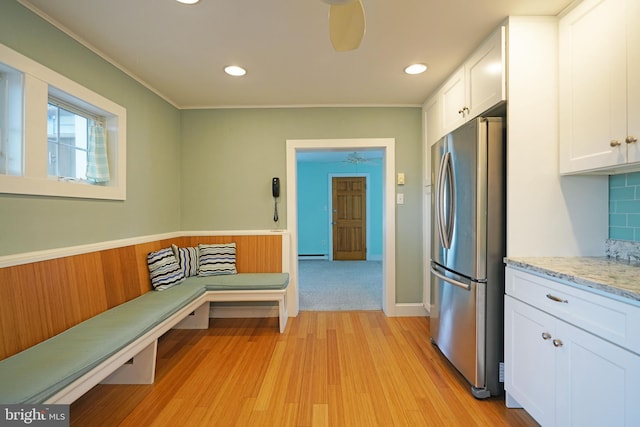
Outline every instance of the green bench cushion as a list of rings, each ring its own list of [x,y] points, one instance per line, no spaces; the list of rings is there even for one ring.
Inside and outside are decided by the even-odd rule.
[[[207,291],[226,290],[281,290],[287,287],[289,279],[288,273],[241,273],[243,274],[202,277],[190,277],[182,283],[162,291],[151,291],[139,297],[103,312],[53,337],[4,360],[0,361],[0,404],[22,403],[39,403],[43,402],[137,339]]]
[[[6,359],[0,361],[0,404],[20,403],[41,403],[88,372],[127,345],[131,343],[176,312],[181,308],[204,293],[202,286],[182,284],[163,291],[152,291],[97,315],[51,338]]]
[[[236,290],[285,290],[289,281],[289,275],[286,273],[241,273],[243,274],[223,275],[200,277],[190,277],[186,279],[185,283],[196,283],[204,287],[207,291]]]

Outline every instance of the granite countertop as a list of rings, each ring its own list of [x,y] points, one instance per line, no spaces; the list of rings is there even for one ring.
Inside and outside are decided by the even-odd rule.
[[[606,257],[507,257],[504,262],[508,265],[573,283],[626,299],[630,299],[629,303],[636,305],[640,304],[640,263],[622,261],[618,259]]]

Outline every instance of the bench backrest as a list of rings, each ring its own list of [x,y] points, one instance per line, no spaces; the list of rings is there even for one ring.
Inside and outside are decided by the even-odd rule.
[[[195,246],[199,243],[225,243],[236,242],[236,267],[238,272],[282,272],[282,235],[248,235],[226,236],[190,236],[145,243],[8,267],[0,268],[0,360],[19,352],[59,333],[91,317],[152,290],[146,260],[147,253],[175,244],[182,247]]]

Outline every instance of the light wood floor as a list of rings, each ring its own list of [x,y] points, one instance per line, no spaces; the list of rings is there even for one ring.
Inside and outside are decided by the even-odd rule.
[[[471,396],[468,385],[429,342],[428,318],[388,318],[378,311],[352,312],[301,312],[297,318],[290,318],[285,334],[278,333],[277,319],[212,319],[209,330],[171,330],[159,341],[155,385],[98,385],[71,406],[71,426],[82,426],[350,426],[538,426],[523,410],[506,409],[503,398],[477,400]]]

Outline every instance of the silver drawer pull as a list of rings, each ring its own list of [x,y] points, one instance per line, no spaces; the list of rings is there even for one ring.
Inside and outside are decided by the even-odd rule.
[[[546,296],[547,298],[556,302],[564,303],[568,303],[568,300],[561,298],[551,294],[547,294]]]
[[[553,341],[553,345],[556,347],[561,347],[563,346],[563,342],[562,341],[558,339],[554,339]]]
[[[550,334],[547,332],[542,332],[542,334],[541,334],[543,339],[545,340],[549,340],[551,338],[551,334]]]

